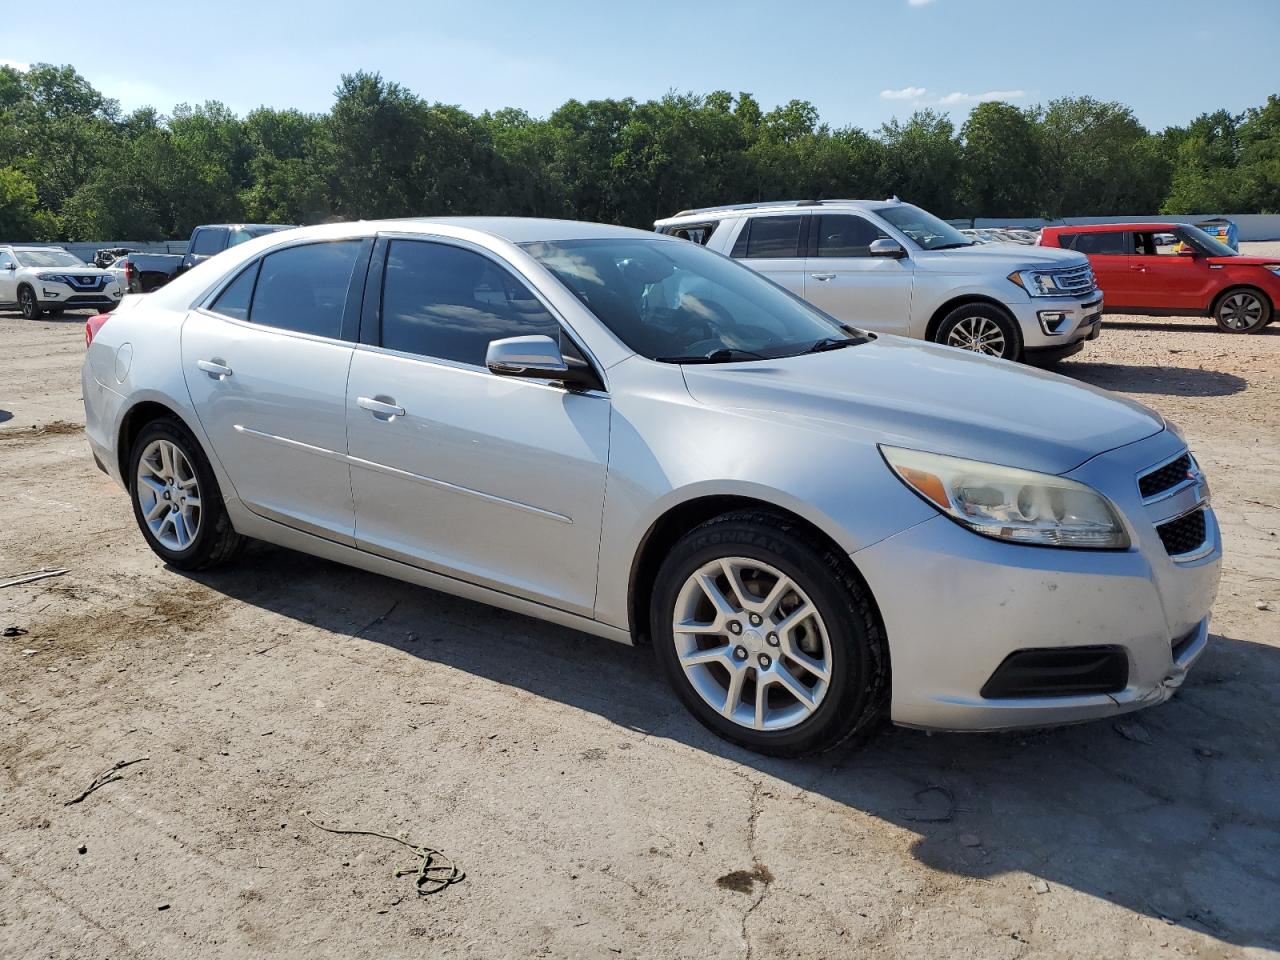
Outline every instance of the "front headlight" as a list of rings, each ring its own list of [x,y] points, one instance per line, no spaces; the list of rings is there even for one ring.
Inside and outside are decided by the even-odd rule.
[[[1106,497],[1084,484],[1064,477],[883,445],[879,449],[890,467],[911,490],[951,518],[979,534],[1006,541],[1045,546],[1108,549],[1126,549],[1131,543],[1117,512]]]
[[[39,273],[35,276],[39,281],[66,283],[67,279],[64,275],[52,273]]]
[[[1021,287],[1030,295],[1034,297],[1056,296],[1063,295],[1067,292],[1059,287],[1054,274],[1037,270],[1024,270],[1011,273],[1007,279]]]

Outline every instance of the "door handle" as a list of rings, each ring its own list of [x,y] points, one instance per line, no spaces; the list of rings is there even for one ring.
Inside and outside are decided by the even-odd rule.
[[[405,409],[395,403],[393,398],[379,398],[359,397],[356,402],[359,407],[370,412],[378,419],[389,420],[395,416],[405,417]]]
[[[809,275],[812,279],[825,282],[835,278],[836,274],[834,273],[814,273]]]
[[[231,368],[224,363],[219,357],[212,360],[197,359],[196,365],[199,369],[207,373],[212,379],[221,380],[231,376],[233,372]]]

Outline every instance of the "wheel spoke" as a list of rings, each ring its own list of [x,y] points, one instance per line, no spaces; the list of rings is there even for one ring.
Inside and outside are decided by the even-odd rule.
[[[783,687],[810,713],[815,706],[812,692],[797,679],[784,664],[778,663],[770,676],[774,683]]]
[[[786,616],[775,624],[775,631],[781,636],[789,635],[790,631],[802,621],[816,611],[811,602],[805,601]]]
[[[786,644],[786,656],[797,663],[816,678],[825,681],[829,679],[830,673],[828,666],[823,662],[812,657],[800,649],[788,637]]]
[[[722,646],[712,648],[696,650],[680,655],[680,663],[686,667],[718,662],[726,664],[731,670],[735,669],[729,662],[731,646],[726,644]]]
[[[720,590],[712,577],[704,573],[699,575],[698,581],[703,592],[716,610],[718,620],[732,616],[737,612],[731,603]]]
[[[161,463],[161,471],[160,476],[167,480],[175,479],[172,449],[171,445],[166,442],[162,442],[159,448]]]
[[[725,558],[721,563],[721,567],[736,601],[738,610],[747,609],[748,601],[752,600],[749,592],[741,582],[739,569]]]
[[[721,714],[731,719],[741,701],[741,694],[746,672],[746,668],[730,668],[730,677],[723,706],[721,708]]]
[[[154,521],[168,510],[169,505],[165,500],[157,499],[145,515],[145,519],[149,522]]]

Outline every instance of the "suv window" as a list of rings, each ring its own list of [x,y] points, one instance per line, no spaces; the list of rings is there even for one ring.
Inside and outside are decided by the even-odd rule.
[[[12,256],[7,251],[0,251],[0,269],[6,269],[10,264],[14,264],[15,262]]]
[[[677,226],[669,226],[663,229],[664,234],[689,241],[705,246],[719,224],[718,220],[704,223],[692,224],[684,224]]]
[[[889,237],[886,233],[864,218],[852,215],[823,215],[818,218],[819,222],[816,251],[818,257],[870,257],[870,245],[874,240]]]
[[[785,216],[759,217],[748,219],[735,243],[731,256],[751,258],[796,258],[800,256],[800,233],[804,218],[801,214]]]
[[[192,241],[188,252],[195,255],[213,255],[223,250],[226,232],[224,229],[198,229]]]
[[[388,253],[382,300],[381,346],[427,357],[483,366],[490,341],[516,336],[545,335],[560,341],[560,327],[530,290],[510,272],[478,253],[448,244],[407,240],[392,240]]]
[[[295,246],[269,254],[262,259],[248,317],[252,323],[336,339],[341,337],[343,315],[351,281],[362,243],[358,239]]]
[[[1082,233],[1075,235],[1074,242],[1070,248],[1087,255],[1128,255],[1134,251],[1126,248],[1125,241],[1125,234],[1122,230],[1115,232],[1096,232]],[[1065,248],[1067,239],[1065,235],[1059,239]]]

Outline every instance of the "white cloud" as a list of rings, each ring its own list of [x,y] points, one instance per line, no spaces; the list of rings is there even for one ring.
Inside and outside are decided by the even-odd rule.
[[[1028,95],[1024,90],[994,90],[979,93],[953,92],[939,98],[937,102],[942,105],[949,106],[996,101],[1002,101],[1022,99]]]
[[[21,72],[25,72],[30,69],[30,64],[7,59],[0,58],[0,66],[5,66],[13,68]]]
[[[910,6],[917,7],[928,5],[934,2],[934,0],[908,0],[908,3]]]
[[[889,100],[918,100],[925,96],[927,92],[926,88],[913,86],[909,86],[899,89],[885,89],[880,92],[880,97]]]

